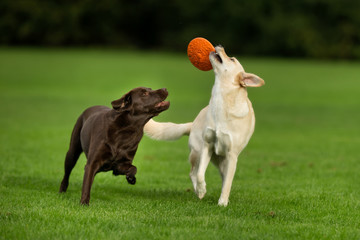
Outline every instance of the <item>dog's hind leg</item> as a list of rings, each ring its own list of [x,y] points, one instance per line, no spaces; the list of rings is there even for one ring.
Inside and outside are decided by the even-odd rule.
[[[65,169],[65,173],[63,179],[61,183],[59,192],[66,192],[69,183],[69,179],[71,172],[75,165],[79,157],[83,150],[82,149],[80,139],[80,134],[82,126],[82,121],[81,116],[77,121],[73,130],[71,138],[70,145],[69,149],[66,155],[64,167]]]
[[[220,206],[227,206],[229,201],[229,197],[231,189],[233,179],[235,174],[237,163],[237,156],[234,155],[229,153],[219,164],[219,170],[222,177],[222,188],[221,195],[219,199],[218,204]]]

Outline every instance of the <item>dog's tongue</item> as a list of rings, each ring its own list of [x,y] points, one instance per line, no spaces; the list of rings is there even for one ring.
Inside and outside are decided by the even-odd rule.
[[[164,101],[162,102],[161,102],[155,105],[155,107],[161,107],[166,105],[168,103]]]

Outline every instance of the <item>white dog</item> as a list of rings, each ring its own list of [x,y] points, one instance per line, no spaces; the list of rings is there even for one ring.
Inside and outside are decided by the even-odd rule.
[[[237,59],[227,56],[224,50],[221,46],[217,46],[214,52],[210,53],[210,60],[215,73],[215,80],[209,105],[200,111],[193,123],[178,124],[170,123],[161,123],[151,120],[145,125],[144,130],[149,137],[159,140],[174,140],[189,134],[189,143],[190,151],[189,160],[192,165],[190,175],[194,189],[198,197],[202,199],[206,193],[205,172],[210,161],[219,169],[222,179],[222,188],[221,195],[218,202],[219,206],[227,206],[232,183],[236,168],[238,156],[248,143],[253,133],[255,125],[255,118],[253,109],[247,93],[247,87],[259,87],[264,85],[264,81],[256,75],[245,72],[242,66]]]

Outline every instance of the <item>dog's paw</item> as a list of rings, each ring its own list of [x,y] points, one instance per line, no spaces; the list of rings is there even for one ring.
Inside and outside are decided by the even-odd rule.
[[[227,206],[229,202],[228,199],[222,199],[220,198],[218,202],[218,205],[224,207],[226,207]]]
[[[89,200],[91,199],[81,199],[80,204],[83,206],[89,206]]]
[[[200,190],[196,191],[196,193],[199,199],[201,199],[205,196],[206,192],[206,190]]]
[[[197,187],[196,191],[195,191],[199,199],[201,199],[205,196],[206,192],[206,188],[204,187],[205,188],[201,188]]]
[[[68,185],[70,183],[66,182],[63,181],[60,186],[59,193],[63,193],[67,191]]]
[[[59,190],[59,193],[65,193],[67,190],[67,188],[62,186],[61,186]]]
[[[198,199],[202,199],[205,196],[206,192],[206,183],[204,182],[197,182],[196,188],[195,191],[197,195],[200,198]]]
[[[129,184],[130,184],[134,185],[136,182],[136,177],[134,176],[126,176],[126,178]]]

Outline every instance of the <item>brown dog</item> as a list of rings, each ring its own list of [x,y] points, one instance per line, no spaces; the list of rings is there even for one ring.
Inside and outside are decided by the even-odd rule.
[[[164,101],[168,95],[167,89],[152,90],[148,88],[139,87],[132,90],[121,98],[112,102],[113,109],[103,106],[97,106],[91,107],[85,110],[78,119],[73,130],[70,143],[70,147],[67,153],[65,161],[65,173],[60,188],[60,192],[66,192],[69,182],[69,176],[81,153],[84,152],[87,158],[83,182],[81,204],[89,204],[91,187],[95,176],[98,172],[108,171],[112,170],[114,175],[126,175],[127,182],[134,185],[136,181],[135,175],[138,169],[132,163],[139,143],[143,135],[143,127],[152,117],[156,116],[161,112],[169,108],[170,103]]]

